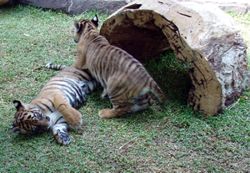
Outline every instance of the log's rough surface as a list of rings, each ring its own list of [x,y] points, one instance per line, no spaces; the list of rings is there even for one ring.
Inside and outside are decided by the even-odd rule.
[[[190,1],[195,2],[206,5],[207,4],[213,4],[217,6],[224,11],[232,12],[232,11],[239,14],[245,14],[249,12],[250,12],[250,1],[246,0],[176,0],[179,1]]]
[[[236,101],[239,97],[244,89],[247,73],[247,69],[246,46],[232,18],[221,11],[218,7],[210,5],[201,5],[191,2],[178,2],[170,0],[136,0],[123,7],[111,15],[104,23],[101,28],[100,33],[106,37],[110,43],[126,50],[141,61],[156,55],[170,48],[173,50],[177,58],[190,65],[189,75],[192,81],[192,87],[189,93],[188,103],[196,110],[200,111],[207,115],[215,115]]]
[[[16,1],[17,0],[0,0],[0,6],[5,5],[14,5]]]
[[[49,9],[58,10],[60,10],[69,14],[79,14],[86,11],[91,10],[96,10],[110,14],[124,5],[128,3],[127,2],[126,0],[18,0],[19,3],[24,4],[32,5],[38,7]]]
[[[0,5],[2,5],[7,4],[9,0],[0,0]]]

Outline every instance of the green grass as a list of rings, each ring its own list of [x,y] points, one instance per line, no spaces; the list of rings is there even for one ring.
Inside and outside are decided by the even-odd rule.
[[[70,31],[72,27],[73,20],[80,17],[79,16],[71,17],[64,14],[27,7],[18,6],[10,9],[0,9],[0,116],[0,172],[175,172],[249,172],[250,122],[250,91],[245,92],[236,106],[215,117],[204,118],[198,113],[193,112],[191,108],[186,106],[187,88],[189,84],[185,66],[175,60],[174,55],[170,53],[166,54],[159,60],[148,65],[149,70],[170,97],[169,103],[160,112],[159,107],[154,106],[146,111],[118,119],[102,120],[98,117],[98,110],[110,105],[109,101],[99,99],[100,90],[90,96],[86,105],[80,109],[84,116],[86,128],[82,135],[71,132],[73,142],[68,146],[60,146],[56,144],[51,135],[46,133],[32,138],[13,135],[9,130],[15,110],[11,100],[18,99],[28,102],[35,96],[50,77],[57,73],[37,68],[49,61],[70,65],[74,60],[76,49]],[[95,12],[90,12],[80,16],[86,17],[91,17]],[[101,14],[102,22],[106,16]],[[165,67],[165,71],[161,70]]]

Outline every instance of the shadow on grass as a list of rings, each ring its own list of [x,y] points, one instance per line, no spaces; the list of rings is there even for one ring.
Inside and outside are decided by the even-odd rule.
[[[47,135],[51,133],[48,131],[45,132],[37,134],[24,135],[20,134],[15,134],[12,132],[10,132],[12,137],[11,139],[11,143],[14,145],[21,145],[29,143],[36,143],[36,142],[41,140],[42,139],[47,138],[51,138],[50,143],[56,142],[55,143],[57,142],[55,141],[54,140],[51,135]],[[43,140],[46,141],[48,140]]]
[[[188,93],[190,89],[191,85],[191,80],[188,74],[188,70],[189,68],[188,64],[184,63],[177,59],[176,58],[173,52],[174,51],[169,50],[164,53],[158,57],[147,61],[144,65],[151,75],[162,89],[165,93],[170,102],[175,102],[186,105],[187,103]]]
[[[24,134],[20,134],[12,132],[12,130],[9,130],[9,132],[13,138],[16,138],[18,140],[25,140],[35,138],[43,135],[49,133],[49,129],[48,131],[45,131],[37,133]]]

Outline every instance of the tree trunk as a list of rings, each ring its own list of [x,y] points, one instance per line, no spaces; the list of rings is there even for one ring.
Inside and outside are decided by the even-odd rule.
[[[215,115],[236,101],[241,94],[244,88],[245,74],[247,74],[247,68],[246,47],[232,18],[221,11],[218,7],[210,5],[200,5],[196,3],[188,2],[178,2],[170,0],[136,0],[123,7],[109,17],[104,23],[101,28],[100,33],[108,39],[110,43],[124,49],[141,61],[156,55],[170,48],[174,51],[176,58],[190,64],[189,74],[192,81],[192,87],[189,92],[188,102],[194,109],[202,112],[207,115]]]

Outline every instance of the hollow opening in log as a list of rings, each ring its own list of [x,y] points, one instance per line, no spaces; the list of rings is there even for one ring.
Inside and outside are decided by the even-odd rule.
[[[176,58],[174,52],[170,49],[155,57],[152,57],[152,59],[148,59],[145,61],[143,63],[145,67],[149,72],[154,79],[162,89],[167,96],[169,100],[185,105],[187,102],[189,91],[191,87],[191,80],[188,73],[189,69],[189,65],[186,63],[184,63]]]
[[[112,44],[117,46],[125,50],[131,54],[142,62],[149,58],[157,56],[164,51],[169,49],[170,48],[169,43],[166,37],[158,27],[153,24],[153,21],[148,21],[143,27],[139,27],[133,24],[131,20],[127,19],[124,19],[123,24],[116,27],[112,32],[112,38],[109,40]]]

